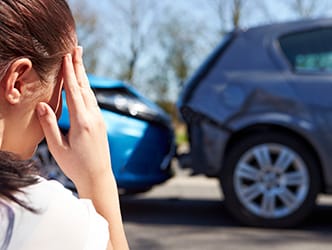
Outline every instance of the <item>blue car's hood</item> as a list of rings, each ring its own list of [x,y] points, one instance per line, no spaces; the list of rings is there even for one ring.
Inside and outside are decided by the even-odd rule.
[[[97,91],[99,89],[103,90],[108,89],[112,90],[123,89],[128,92],[133,96],[146,105],[152,110],[151,114],[140,115],[138,114],[134,115],[125,113],[125,114],[136,118],[137,119],[145,120],[151,122],[158,122],[158,124],[163,124],[167,127],[171,127],[171,121],[169,116],[157,105],[148,99],[143,96],[137,91],[132,87],[125,83],[119,80],[115,80],[108,78],[99,77],[92,75],[88,75],[89,80],[90,82],[91,88]],[[66,102],[65,93],[63,93],[63,105],[62,114],[59,120],[60,127],[64,130],[68,129],[70,125],[68,109]],[[103,108],[109,111],[114,112],[122,115],[124,111],[119,109],[112,109],[103,107]]]

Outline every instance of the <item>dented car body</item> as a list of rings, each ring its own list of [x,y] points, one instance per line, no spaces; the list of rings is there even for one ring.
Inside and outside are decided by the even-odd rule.
[[[309,212],[315,201],[318,192],[332,193],[332,76],[332,18],[274,24],[243,30],[236,30],[228,34],[221,43],[187,82],[178,102],[180,113],[187,124],[190,143],[190,153],[180,158],[185,167],[190,167],[196,173],[219,178],[224,192],[226,205],[236,218],[247,224],[263,226],[291,226],[302,220]]]

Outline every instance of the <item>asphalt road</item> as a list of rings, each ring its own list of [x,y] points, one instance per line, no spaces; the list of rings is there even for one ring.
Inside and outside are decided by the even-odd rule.
[[[232,219],[225,210],[217,181],[203,177],[190,177],[184,172],[180,171],[172,180],[144,194],[132,197],[121,197],[121,203],[125,225],[125,228],[131,249],[136,250],[186,249],[201,250],[242,250],[323,250],[332,249],[332,197],[324,196],[320,197],[317,208],[305,222],[297,228],[284,230],[272,230],[244,227]]]

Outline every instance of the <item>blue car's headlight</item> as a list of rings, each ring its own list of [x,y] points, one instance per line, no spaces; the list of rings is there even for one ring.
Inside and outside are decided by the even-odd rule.
[[[153,103],[139,96],[137,96],[125,89],[120,88],[118,89],[95,89],[94,91],[96,95],[97,100],[100,107],[108,110],[126,115],[149,121],[156,122],[160,122],[165,123],[165,125],[169,126],[170,120],[167,114],[163,110]]]

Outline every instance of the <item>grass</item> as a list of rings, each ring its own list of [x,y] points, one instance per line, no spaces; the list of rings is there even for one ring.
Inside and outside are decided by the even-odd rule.
[[[186,127],[184,124],[177,124],[173,127],[175,127],[175,136],[176,144],[179,146],[183,144],[187,144],[188,142],[188,137]]]

